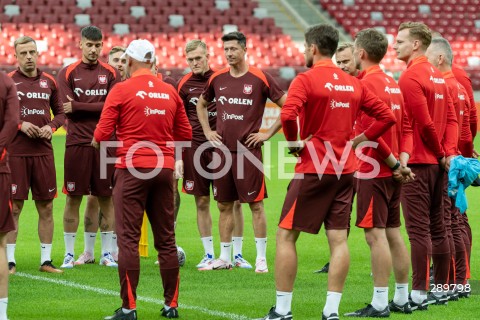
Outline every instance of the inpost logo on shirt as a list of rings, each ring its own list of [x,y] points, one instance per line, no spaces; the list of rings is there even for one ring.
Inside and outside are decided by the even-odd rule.
[[[340,102],[333,100],[331,100],[330,107],[331,105],[331,109],[342,108],[350,108],[349,102]]]
[[[45,110],[37,109],[29,109],[24,106],[23,106],[20,113],[22,117],[26,117],[29,115],[45,115]]]
[[[229,120],[238,120],[243,121],[244,119],[244,115],[230,114],[226,112],[223,112],[222,116],[222,120],[224,121]]]
[[[146,105],[144,112],[147,117],[153,115],[164,115],[166,114],[166,110],[164,109],[153,109],[147,106]]]

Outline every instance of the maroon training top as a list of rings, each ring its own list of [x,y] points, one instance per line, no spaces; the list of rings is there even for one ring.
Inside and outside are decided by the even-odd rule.
[[[54,131],[63,125],[66,117],[63,110],[63,106],[59,99],[57,85],[55,80],[52,75],[38,70],[37,77],[29,77],[23,74],[19,69],[10,73],[9,76],[14,80],[17,90],[20,107],[18,111],[20,116],[19,127],[25,121],[29,122],[41,128],[48,124]],[[52,149],[51,140],[36,138],[30,138],[19,129],[15,138],[9,148],[10,155],[23,156],[38,156],[52,154]],[[50,109],[55,117],[51,118]]]
[[[17,130],[19,118],[18,112],[19,102],[14,82],[5,73],[0,71],[0,173],[10,173],[7,160],[7,148],[15,136]]]
[[[66,146],[77,145],[90,145],[93,138],[93,133],[100,117],[107,95],[115,84],[121,80],[119,71],[107,64],[100,61],[96,64],[86,64],[80,60],[62,69],[59,73],[57,78],[61,100],[63,104],[69,101],[68,96],[73,99],[72,104],[73,112],[67,114],[68,121],[67,132]]]

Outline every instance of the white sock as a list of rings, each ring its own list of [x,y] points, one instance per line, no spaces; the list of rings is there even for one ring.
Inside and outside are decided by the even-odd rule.
[[[214,251],[213,240],[213,236],[208,236],[210,237],[202,237],[201,239],[204,249],[205,255],[211,255],[213,259],[214,257]]]
[[[16,263],[15,256],[15,252],[16,244],[7,244],[7,258],[8,262],[11,262]]]
[[[106,254],[111,252],[111,248],[113,231],[109,231],[107,232],[101,232],[101,247],[102,257],[105,253]]]
[[[41,243],[41,264],[42,264],[46,261],[51,261],[51,254],[52,244],[47,244]]]
[[[166,305],[167,304],[164,304],[164,308],[167,312],[171,307]]]
[[[375,309],[379,311],[383,311],[388,305],[388,287],[374,287],[373,297],[372,300],[371,304]]]
[[[0,301],[0,320],[8,320],[7,318],[7,314],[8,298],[1,298]]]
[[[229,262],[231,262],[231,255],[232,243],[230,242],[221,242],[221,254],[219,258],[224,261]]]
[[[128,314],[136,309],[128,309],[122,308],[122,310],[124,314]]]
[[[113,231],[112,235],[111,248],[111,253],[116,253],[118,254],[117,236]]]
[[[266,259],[266,254],[267,238],[255,238],[256,247],[257,251],[257,259],[264,258],[262,259]]]
[[[323,314],[327,316],[327,317],[333,313],[335,313],[338,315],[339,306],[342,295],[342,293],[338,292],[327,291],[327,296],[325,306],[323,310]]]
[[[96,240],[97,233],[89,232],[84,232],[84,252],[88,252],[94,255],[95,242]]]
[[[408,283],[396,283],[395,286],[395,292],[393,300],[395,304],[402,306],[403,305],[408,302]]]
[[[423,290],[412,290],[411,293],[411,297],[412,301],[418,304],[421,304],[426,298],[427,300],[427,291]]]
[[[288,292],[276,291],[276,303],[275,312],[280,315],[286,315],[291,311],[291,307],[292,299],[293,292]]]
[[[64,232],[65,251],[66,254],[70,253],[73,257],[74,255],[74,249],[76,233],[70,233]]]
[[[233,251],[233,255],[235,259],[238,255],[242,255],[243,243],[243,237],[232,237]]]

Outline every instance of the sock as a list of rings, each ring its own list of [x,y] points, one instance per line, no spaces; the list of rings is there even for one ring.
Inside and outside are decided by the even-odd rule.
[[[7,314],[8,298],[1,298],[0,301],[0,320],[8,320],[7,318]]]
[[[383,311],[388,305],[388,287],[374,287],[373,297],[372,300],[371,304],[375,309],[379,311]]]
[[[136,309],[128,309],[122,308],[122,310],[124,314],[128,314],[135,310]]]
[[[325,306],[323,310],[323,314],[327,317],[333,313],[335,313],[338,315],[339,310],[338,312],[340,302],[342,295],[342,293],[338,292],[327,291],[327,296]]]
[[[276,291],[276,303],[275,312],[280,315],[286,315],[291,311],[291,307],[292,299],[293,292],[288,292]]]
[[[224,261],[229,262],[231,262],[231,253],[232,243],[230,242],[221,242],[221,254],[219,258]]]
[[[395,292],[393,300],[396,304],[401,306],[408,302],[408,283],[396,283],[395,286]]]
[[[266,259],[266,252],[267,238],[255,238],[256,247],[257,251],[257,259],[264,258],[262,259]]]
[[[15,256],[15,252],[16,244],[7,244],[7,258],[8,262],[11,262],[16,263]]]
[[[113,231],[109,231],[107,232],[101,232],[101,248],[102,256],[111,252],[111,248]]]
[[[51,254],[52,244],[47,244],[41,243],[41,264],[42,264],[46,261],[51,261]]]
[[[171,307],[164,304],[164,308],[167,312]]]
[[[421,304],[426,298],[427,300],[427,292],[424,290],[412,290],[411,294],[411,298],[413,302],[417,304]]]
[[[201,240],[204,248],[205,254],[206,256],[211,255],[212,259],[214,258],[214,253],[213,240],[213,236],[208,236],[210,237],[202,237]]]
[[[76,233],[70,233],[64,232],[64,236],[65,248],[66,251],[65,254],[71,254],[73,257],[74,255],[74,248]]]
[[[117,236],[113,231],[112,235],[111,248],[111,253],[116,253],[118,254]]]
[[[233,255],[235,259],[238,255],[242,256],[243,242],[243,237],[232,237],[233,251]]]
[[[94,256],[94,252],[96,237],[97,234],[92,232],[85,232],[84,235],[84,252],[88,252],[92,254],[92,256]]]

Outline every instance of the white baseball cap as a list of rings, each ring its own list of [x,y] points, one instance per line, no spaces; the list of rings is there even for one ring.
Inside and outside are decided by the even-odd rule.
[[[155,48],[152,43],[147,40],[143,39],[132,40],[128,46],[125,52],[121,57],[122,59],[127,55],[132,58],[138,61],[143,62],[153,62],[155,57]]]

